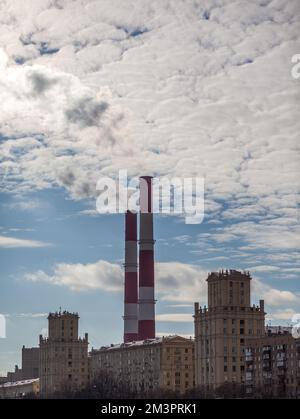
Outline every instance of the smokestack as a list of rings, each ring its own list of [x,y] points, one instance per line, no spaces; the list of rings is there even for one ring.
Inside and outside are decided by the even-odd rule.
[[[138,340],[138,294],[137,259],[137,214],[127,211],[125,215],[125,266],[124,264],[125,272],[125,280],[124,285],[125,289],[124,296],[124,343]]]
[[[144,176],[140,178],[140,220],[139,255],[139,302],[138,331],[140,340],[155,338],[155,310],[154,287],[154,251],[153,228],[152,197],[152,177],[148,176]]]

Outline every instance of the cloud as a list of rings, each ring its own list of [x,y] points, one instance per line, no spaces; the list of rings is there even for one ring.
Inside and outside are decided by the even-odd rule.
[[[48,315],[48,313],[40,313],[36,312],[38,313],[13,313],[5,314],[6,317],[12,317],[29,318],[40,318],[47,317]]]
[[[83,84],[76,76],[41,65],[10,66],[2,62],[0,69],[1,82],[0,99],[3,103],[0,119],[0,158],[2,169],[2,179],[3,191],[17,193],[58,186],[64,187],[73,198],[95,197],[95,186],[102,167],[101,161],[105,153],[108,158],[116,141],[117,127],[122,121],[122,113],[119,106],[109,106],[110,96],[109,88],[104,89],[106,93],[102,92],[100,87],[96,92]]]
[[[299,128],[297,113],[299,94],[290,75],[290,58],[297,48],[299,11],[297,0],[254,3],[239,1],[233,5],[224,0],[202,2],[180,1],[175,8],[172,1],[111,1],[60,2],[38,1],[28,7],[7,1],[0,3],[5,30],[0,31],[0,43],[6,47],[1,62],[1,98],[3,118],[0,122],[0,132],[15,144],[0,151],[8,153],[4,166],[8,171],[6,189],[12,180],[15,188],[44,188],[53,184],[63,186],[74,198],[93,196],[95,180],[102,173],[115,174],[118,168],[128,168],[134,174],[145,172],[183,176],[193,175],[206,176],[207,214],[224,212],[224,217],[231,220],[266,215],[264,205],[270,198],[275,206],[272,211],[277,212],[281,203],[286,202],[285,214],[294,208],[289,199],[298,195],[299,157],[296,151]],[[245,199],[257,201],[248,204]],[[28,139],[31,143],[22,148]]]
[[[3,248],[38,248],[50,246],[50,244],[48,243],[43,242],[34,240],[30,240],[15,238],[14,237],[0,236],[0,247]]]
[[[8,204],[3,204],[3,206],[8,208],[9,209],[25,211],[32,211],[40,208],[45,205],[40,201],[36,199],[32,199],[28,200],[17,200],[12,202]]]
[[[63,286],[77,292],[99,290],[107,292],[123,292],[123,271],[121,265],[102,260],[93,263],[85,264],[72,264],[60,263],[54,266],[52,275],[48,274],[41,270],[33,273],[26,273],[25,280],[36,282],[44,282],[54,285]],[[196,300],[203,304],[207,304],[207,273],[200,266],[187,264],[176,262],[163,262],[156,264],[156,293],[161,301],[175,302],[177,306],[188,305],[192,305]],[[264,299],[269,307],[293,305],[299,303],[300,299],[298,295],[286,290],[280,290],[272,287],[255,278],[252,282],[252,290],[256,299]],[[165,315],[161,315],[159,319],[163,319]],[[172,317],[176,318],[177,314]],[[182,318],[186,317],[185,313]]]
[[[25,274],[25,279],[34,282],[44,282],[67,287],[76,292],[86,291],[99,289],[108,292],[121,292],[123,289],[123,271],[120,265],[102,260],[93,263],[85,264],[72,264],[60,263],[55,265],[53,269],[53,274],[48,274],[41,270],[31,273]],[[193,302],[195,297],[195,292],[200,300],[206,298],[206,273],[196,266],[175,262],[156,263],[156,280],[157,292],[164,301]]]
[[[282,270],[278,260],[290,260],[300,246],[299,211],[299,182],[300,172],[298,139],[300,126],[298,107],[300,96],[297,81],[290,76],[291,56],[298,50],[300,13],[298,1],[257,2],[214,0],[200,2],[178,0],[175,8],[172,0],[130,0],[74,1],[70,2],[41,0],[33,2],[3,0],[0,5],[0,98],[0,178],[2,191],[15,194],[55,187],[63,187],[72,199],[95,198],[95,183],[101,175],[116,176],[118,169],[128,169],[131,175],[144,173],[173,176],[203,176],[205,180],[205,220],[211,228],[194,243],[190,243],[183,232],[175,242],[191,246],[191,252],[223,252],[233,256],[232,249],[238,249],[246,267],[250,262],[261,272],[279,274]],[[192,301],[196,289],[201,300],[205,298],[205,271],[195,265],[178,265],[174,263],[157,266],[158,289],[163,299],[173,301]],[[270,301],[288,300],[290,295],[263,290]],[[60,283],[63,276],[59,271],[47,277]],[[91,289],[103,286],[98,281],[90,279]],[[271,271],[271,257],[281,270]],[[255,259],[251,252],[259,249],[261,260]],[[78,277],[74,289],[84,289]]]
[[[28,318],[26,317],[35,318],[40,318],[47,317],[48,315],[48,313],[21,313],[17,316],[21,317],[25,317]]]
[[[252,272],[269,272],[280,271],[280,268],[276,266],[264,265],[260,265],[258,266],[254,266],[250,268],[246,269]]]
[[[192,314],[190,313],[168,313],[164,314],[157,314],[156,316],[156,320],[162,322],[177,322],[175,323],[186,322],[190,323],[193,321]]]
[[[295,310],[291,309],[287,308],[289,309],[281,310],[277,310],[272,312],[268,317],[269,320],[274,320],[279,321],[277,320],[289,321],[291,324],[293,316],[298,313]]]
[[[84,98],[79,101],[71,108],[66,110],[66,117],[71,123],[75,123],[79,124],[84,127],[94,126],[98,125],[100,119],[102,114],[106,111],[109,105],[105,102],[99,102],[94,101],[90,98]]]
[[[273,306],[283,306],[299,304],[300,302],[300,295],[298,295],[289,291],[276,289],[264,283],[258,279],[254,279],[252,283],[253,292],[256,297],[260,299],[264,299],[267,305],[272,307]]]
[[[170,262],[165,262],[157,263],[156,266],[157,291],[160,295],[162,300],[176,302],[194,302],[196,295],[198,300],[202,302],[206,301],[206,285],[207,271],[202,270],[199,266],[172,261]]]
[[[58,79],[54,78],[47,77],[46,75],[41,72],[35,71],[37,72],[32,72],[28,74],[28,79],[32,86],[32,90],[31,94],[36,97],[43,94],[58,82]]]
[[[85,264],[70,264],[62,263],[55,265],[53,275],[49,275],[40,270],[33,273],[29,273],[25,275],[25,280],[36,282],[43,282],[60,286],[64,286],[74,291],[79,292],[84,291],[103,290],[107,292],[120,292],[122,289],[122,282],[123,278],[121,266],[101,260],[95,263]]]
[[[86,209],[88,210],[83,210],[78,213],[80,215],[87,216],[96,217],[94,216],[99,216],[99,212],[95,209]]]
[[[300,249],[300,229],[299,225],[294,223],[285,225],[276,222],[276,218],[269,220],[262,220],[258,222],[250,221],[240,221],[234,224],[227,224],[220,227],[216,227],[207,235],[199,234],[199,241],[203,243],[203,238],[207,241],[216,244],[231,243],[233,244],[238,243],[240,249],[253,249],[278,250],[278,249],[287,250]]]

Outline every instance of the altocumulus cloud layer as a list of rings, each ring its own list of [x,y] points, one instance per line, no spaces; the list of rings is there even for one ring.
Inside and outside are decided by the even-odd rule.
[[[101,172],[115,174],[118,168],[128,168],[132,173],[151,172],[162,174],[205,176],[207,192],[213,200],[225,199],[246,200],[251,214],[256,214],[266,207],[275,206],[277,210],[284,195],[289,196],[287,206],[292,210],[298,201],[293,197],[299,192],[298,176],[297,135],[300,121],[296,116],[300,90],[291,76],[291,56],[297,52],[300,8],[297,1],[166,1],[107,1],[60,1],[40,0],[29,2],[1,1],[1,109],[0,132],[9,141],[2,145],[1,152],[6,179],[19,181],[19,187],[43,187],[53,183],[65,186],[76,198],[94,194],[94,181]],[[231,218],[240,215],[234,206],[226,215]],[[256,202],[258,197],[265,197],[261,205]],[[45,161],[52,162],[45,167]]]
[[[217,248],[236,240],[244,244],[238,256],[249,258],[249,251],[256,249],[283,252],[277,256],[296,264],[295,252],[300,247],[299,206],[299,82],[291,77],[291,57],[299,51],[300,8],[298,0],[239,0],[184,0],[108,0],[90,1],[36,0],[32,2],[2,0],[0,4],[0,135],[1,177],[3,190],[23,192],[33,188],[42,189],[55,185],[63,187],[75,199],[95,196],[95,181],[102,174],[116,175],[117,169],[126,169],[133,175],[144,173],[183,176],[204,176],[206,184],[206,219],[211,225],[210,233],[199,235],[199,242],[193,243],[193,252],[202,251],[201,246]],[[262,262],[254,255],[251,261],[259,266],[271,264],[273,255],[269,253]]]

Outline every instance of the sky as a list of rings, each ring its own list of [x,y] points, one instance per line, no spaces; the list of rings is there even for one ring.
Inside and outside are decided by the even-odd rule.
[[[298,0],[134,0],[36,0],[32,1],[0,0],[0,7],[0,287],[0,313],[5,314],[7,337],[0,339],[0,372],[4,374],[19,363],[22,345],[37,346],[39,333],[46,333],[48,312],[63,309],[80,312],[80,333],[88,332],[91,348],[122,340],[124,229],[124,218],[122,214],[99,215],[96,211],[96,182],[102,176],[116,177],[119,170],[127,170],[130,176],[148,175],[174,177],[203,177],[205,181],[205,216],[202,224],[185,224],[184,217],[155,214],[156,306],[157,334],[193,335],[193,303],[206,304],[206,279],[208,272],[223,269],[249,270],[252,275],[252,300],[265,299],[268,323],[289,324],[294,314],[300,312],[299,261],[300,234],[299,219],[300,187],[299,116],[300,80],[292,77],[292,57],[300,51],[300,6]]]

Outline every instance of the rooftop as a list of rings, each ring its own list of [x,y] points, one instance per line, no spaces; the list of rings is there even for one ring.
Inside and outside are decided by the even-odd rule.
[[[249,271],[245,271],[241,272],[242,271],[232,270],[233,269],[227,270],[221,270],[218,272],[211,272],[208,276],[207,280],[220,279],[240,279],[244,278],[251,279],[250,273]]]
[[[36,379],[30,379],[18,381],[12,382],[7,382],[3,384],[0,385],[0,388],[6,387],[4,388],[10,387],[14,387],[19,386],[26,385],[34,383],[38,383],[39,382],[39,378],[34,378]]]
[[[74,312],[72,313],[65,310],[63,311],[60,310],[53,313],[50,312],[48,316],[48,320],[50,318],[70,317],[75,317],[79,318],[79,316],[77,312]]]
[[[130,342],[126,343],[113,344],[105,346],[103,346],[99,349],[92,349],[92,352],[95,352],[103,350],[113,350],[123,348],[142,346],[144,345],[145,346],[158,344],[175,338],[179,338],[188,341],[192,340],[190,337],[190,339],[177,335],[170,335],[168,336],[156,337],[156,338],[137,341]]]

